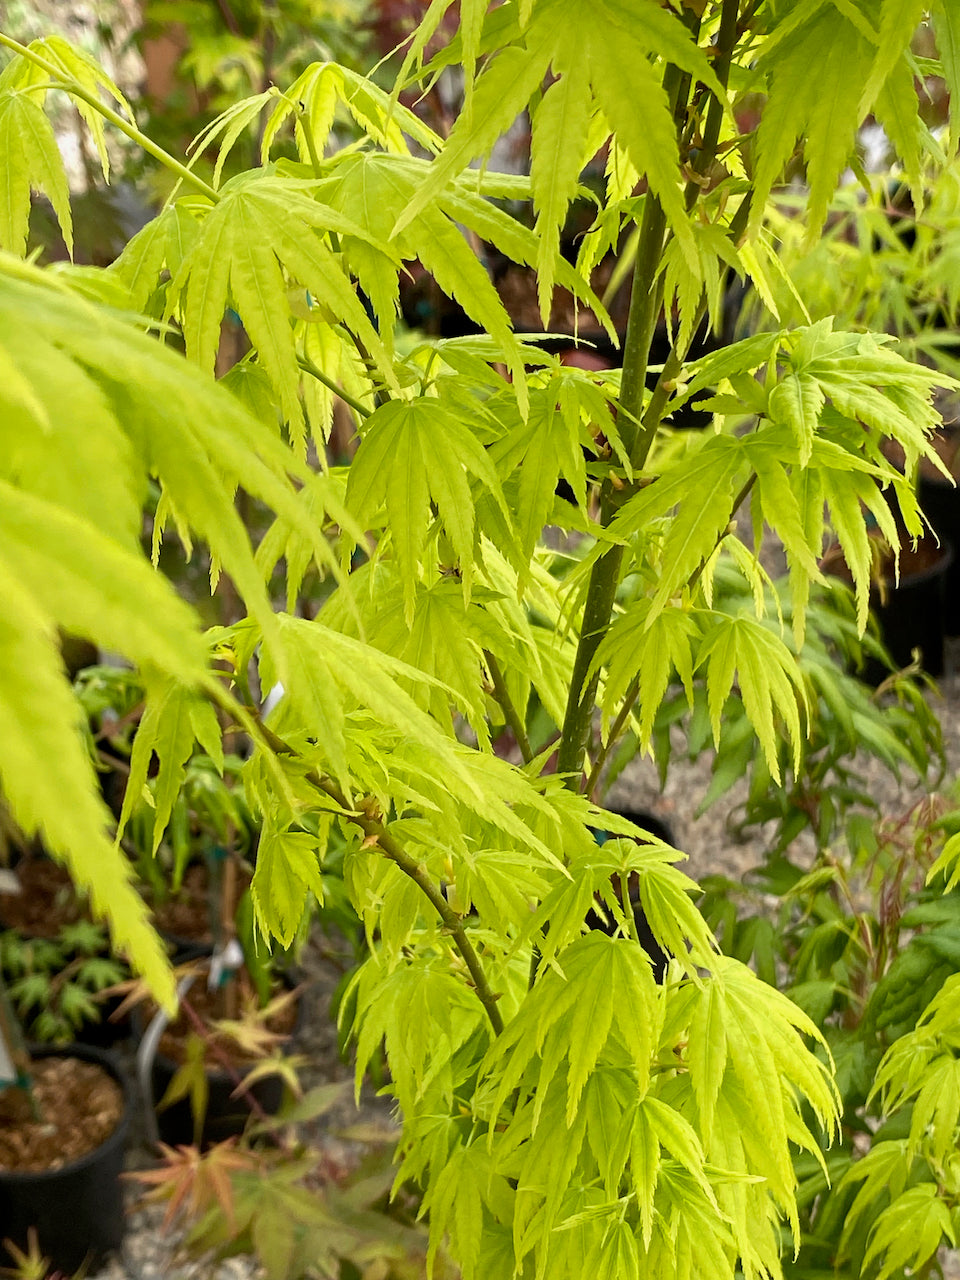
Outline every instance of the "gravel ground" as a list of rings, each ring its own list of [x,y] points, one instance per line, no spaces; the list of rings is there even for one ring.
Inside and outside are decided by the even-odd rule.
[[[636,759],[618,780],[607,801],[612,806],[651,811],[665,819],[673,829],[677,846],[690,855],[684,869],[695,878],[717,872],[739,879],[763,858],[764,831],[751,832],[747,838],[735,833],[729,820],[743,799],[744,787],[739,786],[703,816],[695,817],[696,805],[709,783],[711,759],[706,754],[693,764],[681,759],[674,764],[662,793],[653,763]],[[233,1258],[216,1265],[208,1260],[186,1260],[177,1234],[161,1231],[162,1208],[139,1203],[137,1189],[132,1184],[128,1191],[129,1229],[123,1251],[94,1280],[253,1280],[259,1273],[247,1258]],[[339,1061],[334,1030],[328,1015],[329,1001],[340,975],[336,962],[315,947],[305,958],[305,968],[311,982],[305,1039],[299,1048],[312,1062],[306,1084],[350,1079],[350,1070]],[[948,763],[945,784],[960,776],[960,641],[954,643],[935,704],[943,726]],[[902,812],[925,793],[923,783],[907,778],[899,787],[885,769],[868,763],[866,772],[873,782],[873,793],[887,815]],[[322,1139],[324,1150],[339,1164],[349,1166],[358,1147],[339,1135],[359,1119],[347,1089],[343,1105],[324,1120]],[[360,1120],[389,1127],[389,1112],[385,1103],[365,1094]],[[131,1154],[131,1168],[144,1167],[150,1156],[142,1141]],[[944,1260],[952,1276],[960,1276],[955,1255]]]

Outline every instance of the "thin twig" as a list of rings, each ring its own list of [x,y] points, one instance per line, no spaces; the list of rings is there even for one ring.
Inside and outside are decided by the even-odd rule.
[[[352,805],[334,781],[312,769],[305,774],[306,780],[337,803],[346,819],[362,829],[371,846],[375,846],[405,874],[419,886],[436,911],[465,963],[478,996],[496,1035],[502,1034],[504,1024],[498,1005],[499,996],[491,989],[479,957],[465,929],[462,917],[449,905],[438,884],[434,883],[425,865],[410,855],[382,822]],[[296,756],[296,751],[264,723],[257,720],[257,730],[264,743],[277,755]]]
[[[0,31],[0,46],[5,46],[40,68],[61,88],[73,97],[84,101],[144,150],[215,203],[221,199],[219,193],[188,167],[177,160],[121,115],[99,100],[96,94],[88,90],[77,81],[65,78],[61,69],[36,52]]]
[[[502,671],[495,657],[489,650],[484,650],[484,657],[493,683],[493,696],[503,712],[508,726],[512,731],[517,742],[524,762],[529,764],[534,755],[522,720],[510,697]]]

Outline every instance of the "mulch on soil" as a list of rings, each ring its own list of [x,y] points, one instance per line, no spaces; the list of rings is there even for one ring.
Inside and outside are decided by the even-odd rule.
[[[121,1088],[108,1072],[94,1063],[67,1057],[48,1057],[35,1060],[32,1065],[32,1094],[40,1118],[35,1118],[27,1090],[9,1088],[0,1094],[0,1170],[26,1172],[53,1171],[95,1150],[115,1131],[123,1112],[124,1100]]]

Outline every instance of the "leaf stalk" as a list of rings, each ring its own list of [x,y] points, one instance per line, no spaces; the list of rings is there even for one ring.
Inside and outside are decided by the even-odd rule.
[[[42,69],[56,84],[70,95],[83,101],[96,110],[107,120],[145,151],[216,204],[221,197],[218,192],[190,169],[153,141],[134,124],[100,100],[97,96],[75,80],[65,79],[61,70],[41,55],[0,31],[0,44]]]

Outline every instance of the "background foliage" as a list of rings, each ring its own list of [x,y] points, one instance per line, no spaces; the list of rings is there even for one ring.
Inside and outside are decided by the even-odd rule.
[[[288,86],[270,84],[265,60],[217,84],[230,99],[183,160],[143,132],[124,96],[94,61],[53,34],[26,45],[2,34],[0,258],[0,572],[11,603],[0,626],[0,778],[15,819],[64,860],[162,1000],[171,982],[118,843],[155,761],[153,848],[160,843],[195,746],[222,765],[224,728],[246,735],[246,799],[262,827],[252,891],[261,936],[287,944],[301,925],[332,843],[370,948],[343,1002],[361,1076],[382,1044],[403,1123],[397,1184],[415,1186],[430,1224],[432,1256],[445,1240],[465,1276],[775,1275],[803,1235],[807,1163],[823,1175],[844,1102],[826,1025],[716,944],[674,850],[594,803],[605,759],[626,730],[652,748],[660,707],[678,689],[718,743],[736,719],[773,789],[803,774],[819,701],[841,705],[842,678],[805,650],[826,542],[836,539],[854,580],[856,630],[867,626],[874,524],[894,550],[923,531],[912,482],[939,420],[931,396],[950,379],[904,358],[888,338],[859,330],[851,311],[790,326],[777,293],[803,302],[776,251],[775,189],[789,170],[804,174],[808,197],[795,222],[814,244],[868,114],[886,128],[919,211],[928,167],[944,154],[917,110],[917,74],[941,79],[957,107],[957,21],[951,6],[814,0],[593,6],[588,26],[574,0],[461,5],[459,30],[447,39],[445,0],[435,0],[407,48],[392,90],[343,62],[311,61]],[[953,1225],[948,1156],[959,1109],[935,1103],[930,1080],[949,1070],[954,988],[948,982],[876,1078],[886,1106],[926,1097],[906,1146],[877,1146],[849,1176],[893,1196],[863,1254],[885,1274],[926,1265]],[[107,179],[109,130],[118,130],[170,174],[170,196],[108,269],[24,263],[32,190],[48,197],[68,249],[74,240],[70,193],[46,109],[55,87],[70,95]],[[138,666],[146,698],[118,829],[98,795],[56,629],[80,634]],[[560,285],[623,350],[619,370],[571,368],[514,327],[478,244],[533,272],[544,326]],[[209,546],[212,580],[228,575],[246,616],[208,631],[147,560],[141,513],[154,483],[153,554],[169,531]],[[428,273],[479,333],[422,341],[396,330],[406,263]],[[688,347],[705,317],[719,328],[730,271],[751,283],[774,325],[689,362]],[[463,69],[463,105],[444,138],[399,97],[453,65]],[[591,285],[594,267],[621,249],[634,262],[628,325],[621,336]],[[530,176],[477,167],[524,111],[530,120]],[[327,454],[337,395],[351,413],[356,453],[348,467]],[[773,591],[757,553],[764,526],[783,542],[789,576]],[[569,210],[582,197],[597,209],[572,262],[560,252]],[[690,402],[714,415],[712,429],[678,441],[670,418]],[[238,490],[265,506],[270,526],[254,543],[236,508]],[[657,984],[632,902],[672,961]],[[928,15],[941,57],[917,63],[911,40]],[[602,196],[589,196],[579,177],[598,152],[606,156]],[[233,313],[243,327],[244,353],[224,362],[224,322]],[[929,1124],[936,1181],[910,1182]],[[326,580],[319,611],[300,599],[308,572]],[[650,351],[661,312],[669,351],[659,372]],[[267,589],[282,560],[287,609]],[[610,934],[586,927],[598,904],[612,919]]]

